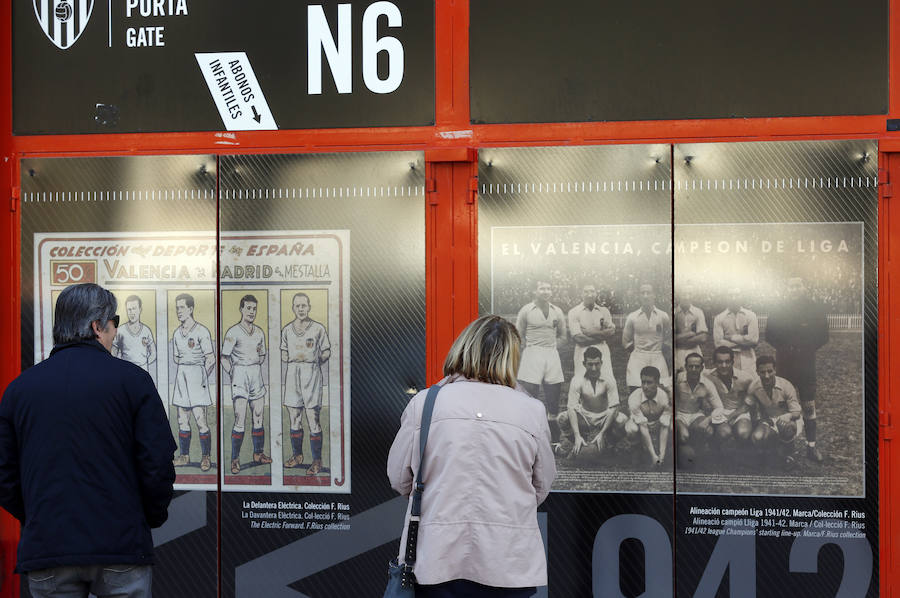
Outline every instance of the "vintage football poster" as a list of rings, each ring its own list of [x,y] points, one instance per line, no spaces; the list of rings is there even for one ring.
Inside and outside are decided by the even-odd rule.
[[[227,490],[261,491],[350,492],[349,231],[247,231],[221,234],[220,276],[223,338],[221,346],[223,451],[223,488]]]
[[[216,489],[219,478],[225,491],[348,492],[350,487],[349,231],[342,231],[222,232],[218,240],[212,232],[146,233],[64,233],[35,234],[35,362],[45,359],[52,349],[53,304],[60,291],[68,285],[92,281],[112,290],[117,299],[120,324],[111,353],[147,371],[156,383],[178,447],[173,457],[177,489]]]

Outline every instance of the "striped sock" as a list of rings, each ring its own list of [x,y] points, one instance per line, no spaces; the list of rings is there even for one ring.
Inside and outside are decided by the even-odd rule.
[[[310,441],[312,456],[313,459],[321,459],[323,441],[321,432],[319,433],[310,435]]]
[[[201,455],[205,456],[209,456],[211,452],[211,437],[210,432],[199,433],[199,439],[201,450]]]
[[[188,455],[190,450],[191,438],[192,433],[190,430],[184,431],[179,429],[179,443],[180,451],[181,455]]]
[[[302,454],[302,448],[304,433],[302,429],[298,430],[291,429],[290,434],[292,450],[294,456]]]
[[[263,452],[265,437],[265,429],[261,427],[262,428],[252,428],[252,435],[253,449],[255,454],[261,453]]]
[[[239,459],[240,451],[243,442],[244,436],[244,431],[237,432],[233,430],[231,438],[232,450],[232,461]]]

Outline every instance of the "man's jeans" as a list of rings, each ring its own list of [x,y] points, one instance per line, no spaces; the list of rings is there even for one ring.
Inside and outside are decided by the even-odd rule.
[[[89,593],[101,598],[151,598],[152,565],[98,565],[96,566],[67,566],[31,571],[27,573],[29,588],[33,598],[87,598]]]

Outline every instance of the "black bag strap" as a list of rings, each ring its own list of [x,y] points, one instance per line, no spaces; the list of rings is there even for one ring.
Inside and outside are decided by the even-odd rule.
[[[410,520],[407,533],[407,539],[404,563],[411,568],[415,561],[417,540],[422,496],[425,486],[422,480],[424,476],[424,454],[429,433],[432,415],[436,398],[442,386],[434,385],[428,391],[423,408],[420,430],[420,457],[419,468],[415,479],[412,504],[410,514]]]

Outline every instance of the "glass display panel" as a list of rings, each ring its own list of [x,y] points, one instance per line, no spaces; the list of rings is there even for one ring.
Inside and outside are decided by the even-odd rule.
[[[670,147],[664,144],[602,147],[489,149],[479,151],[479,311],[497,313],[516,323],[525,341],[518,381],[525,390],[545,403],[559,472],[550,497],[540,509],[548,545],[550,593],[557,596],[612,595],[613,588],[636,596],[646,590],[649,596],[671,582],[671,551],[673,458],[667,423],[671,417],[671,192]],[[631,568],[633,559],[649,566],[644,573],[621,575],[619,560]],[[649,366],[646,382],[642,387],[641,371]]]
[[[185,341],[210,350],[216,323],[216,197],[217,167],[214,155],[187,156],[26,159],[21,161],[22,219],[22,369],[47,357],[52,347],[53,304],[60,291],[72,284],[92,281],[111,290],[117,298],[121,325],[113,345],[113,354],[143,366],[153,377],[171,422],[173,437],[187,450],[176,452],[176,496],[170,507],[168,522],[154,531],[155,557],[154,596],[213,595],[217,588],[216,413],[213,406],[217,396],[214,362],[193,367],[199,404],[185,421],[178,406],[182,396],[178,382],[188,365],[177,365],[179,320],[176,298],[181,292],[194,296],[194,308],[181,310],[182,317],[192,312],[198,326]],[[183,574],[186,561],[191,563],[191,575]],[[25,582],[21,594],[28,595]]]
[[[873,571],[878,543],[877,468],[878,381],[877,372],[877,144],[872,141],[795,142],[675,145],[674,152],[674,256],[676,333],[685,335],[675,347],[683,372],[676,383],[676,514],[678,593],[711,596],[728,587],[731,595],[835,596],[839,586],[848,595],[877,596],[877,575]],[[699,324],[709,329],[703,339],[690,334]]]
[[[410,394],[424,387],[425,342],[424,155],[412,152],[346,154],[238,156],[221,158],[220,241],[220,301],[222,305],[219,342],[223,383],[220,419],[222,423],[222,596],[254,597],[299,591],[307,595],[350,596],[368,593],[372,579],[383,580],[385,564],[395,552],[407,501],[391,490],[384,470],[387,452]]]

